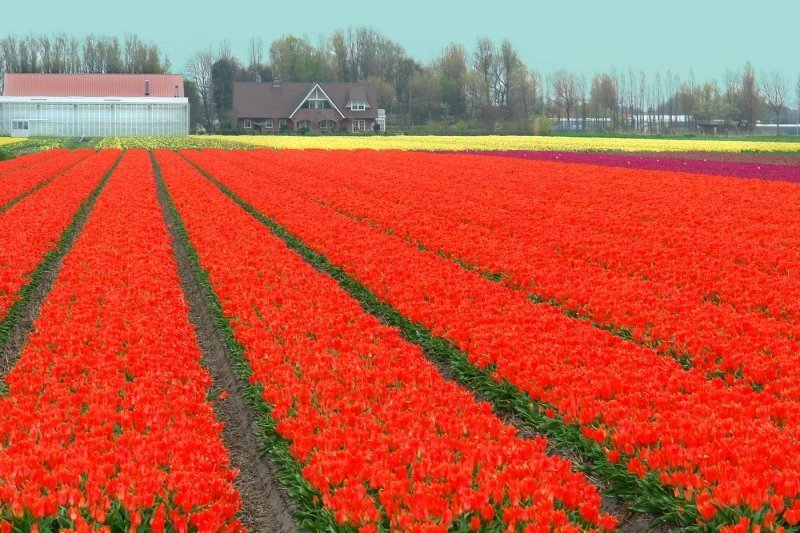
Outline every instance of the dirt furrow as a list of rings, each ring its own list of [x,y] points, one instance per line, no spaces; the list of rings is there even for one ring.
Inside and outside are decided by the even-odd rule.
[[[212,385],[209,397],[214,401],[214,409],[217,419],[224,423],[223,440],[231,455],[232,465],[240,471],[234,483],[243,500],[243,507],[239,513],[239,520],[252,532],[292,533],[298,530],[291,513],[287,496],[275,479],[276,468],[262,452],[257,435],[256,415],[248,405],[244,393],[248,386],[235,371],[234,364],[225,342],[217,328],[202,288],[198,282],[189,253],[178,231],[174,213],[168,207],[167,193],[157,163],[153,157],[153,164],[158,186],[158,197],[172,241],[173,253],[178,266],[183,291],[189,306],[190,320],[194,326],[203,355],[203,363],[212,376]],[[219,398],[223,391],[227,393],[224,400]]]

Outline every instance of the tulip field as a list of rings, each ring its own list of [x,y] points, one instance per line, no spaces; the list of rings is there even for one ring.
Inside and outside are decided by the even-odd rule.
[[[526,150],[580,152],[660,152],[669,153],[690,151],[732,153],[797,153],[800,149],[800,143],[792,140],[783,141],[772,138],[726,140],[716,139],[679,139],[640,137],[626,138],[604,137],[534,136],[416,136],[410,135],[342,136],[319,135],[315,136],[256,135],[226,136],[211,135],[191,138],[193,143],[200,141],[224,147],[233,143],[250,146],[279,149],[315,149],[338,150],[370,149],[377,150],[458,151],[522,151]],[[130,142],[123,138],[121,142]]]
[[[799,144],[731,141],[581,140],[450,142],[427,146],[413,138],[364,150],[360,138],[222,137],[168,140],[109,138],[92,148],[47,150],[0,161],[0,533],[27,531],[634,531],[643,529],[744,532],[800,530],[800,183]],[[237,425],[250,441],[231,433]]]

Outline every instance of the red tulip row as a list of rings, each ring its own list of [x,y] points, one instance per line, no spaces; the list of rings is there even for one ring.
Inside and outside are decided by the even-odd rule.
[[[127,152],[103,191],[44,305],[18,363],[8,376],[9,394],[0,399],[0,531],[14,530],[135,530],[140,527],[154,531],[195,529],[201,531],[240,530],[234,515],[241,503],[232,484],[234,474],[221,439],[221,427],[205,399],[211,377],[200,365],[200,351],[188,317],[168,236],[156,197],[156,189],[147,152]],[[95,159],[107,161],[117,157],[117,152],[101,153]]]
[[[438,157],[425,154],[361,154],[357,157],[324,153],[257,152],[250,155],[230,154],[226,157],[296,192],[470,264],[506,275],[506,283],[554,301],[603,325],[630,330],[636,339],[659,345],[662,350],[688,357],[696,367],[732,381],[739,376],[766,392],[793,399],[800,399],[800,367],[794,363],[800,344],[800,188],[789,184],[735,180],[706,176],[536,162],[511,163],[473,156]]]
[[[4,161],[0,161],[0,178],[6,174],[15,170],[30,166],[50,158],[63,154],[67,150],[59,149],[54,149],[52,150],[47,150],[24,155]]]
[[[473,528],[501,519],[511,528],[527,523],[539,530],[572,530],[590,525],[613,529],[616,519],[599,513],[600,499],[596,489],[564,459],[545,455],[545,439],[524,440],[493,416],[488,404],[476,403],[470,393],[443,379],[417,346],[404,341],[396,330],[382,325],[328,277],[314,270],[260,223],[225,196],[177,154],[160,150],[156,155],[166,183],[194,248],[237,338],[253,371],[253,380],[263,385],[263,399],[271,406],[279,434],[291,442],[290,453],[302,467],[302,475],[320,495],[323,506],[333,512],[337,523],[374,531],[382,522],[395,530],[446,531],[457,520],[468,520]]]
[[[44,187],[0,215],[0,322],[6,317],[11,307],[19,299],[19,291],[28,281],[31,274],[42,261],[44,256],[56,247],[59,237],[63,233],[81,205],[119,157],[119,152],[105,151],[92,155]]]
[[[64,150],[56,156],[10,172],[0,176],[0,208],[28,191],[78,162],[85,159],[95,152],[88,150],[68,151]]]
[[[493,367],[497,382],[506,380],[541,404],[548,415],[561,416],[567,424],[580,424],[586,436],[603,445],[610,461],[624,463],[629,471],[643,477],[650,471],[678,497],[695,506],[704,520],[713,525],[747,515],[762,525],[773,525],[779,518],[792,525],[800,521],[800,414],[796,405],[743,387],[725,388],[720,380],[709,381],[701,370],[684,370],[672,359],[568,317],[550,306],[532,305],[523,294],[488,280],[476,272],[465,270],[434,253],[421,252],[416,245],[364,225],[273,184],[271,170],[277,166],[287,173],[308,167],[307,173],[328,176],[311,154],[304,166],[265,165],[260,173],[247,172],[229,162],[250,157],[245,152],[224,157],[212,152],[186,152],[187,156],[253,206],[339,266],[404,315],[456,344],[477,367]]]

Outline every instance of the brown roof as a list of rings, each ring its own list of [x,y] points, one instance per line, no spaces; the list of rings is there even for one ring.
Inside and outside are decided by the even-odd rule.
[[[66,97],[145,97],[145,81],[149,81],[150,97],[184,97],[183,77],[178,74],[34,74],[6,73],[4,80],[3,96]]]
[[[315,86],[315,82],[282,82],[278,85],[271,82],[235,82],[233,94],[233,114],[235,118],[288,118]],[[348,83],[323,83],[318,84],[345,117],[377,118],[377,89],[372,85]],[[352,112],[345,108],[352,94],[362,95],[357,100],[366,100],[370,107],[365,111]]]
[[[350,102],[357,101],[368,101],[368,99],[365,88],[364,86],[356,85],[348,87],[348,93],[345,104]],[[369,106],[372,106],[371,102]]]

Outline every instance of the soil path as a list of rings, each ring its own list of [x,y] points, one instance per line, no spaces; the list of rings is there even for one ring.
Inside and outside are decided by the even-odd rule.
[[[256,418],[242,394],[247,386],[236,372],[226,345],[216,327],[202,288],[196,280],[192,262],[179,234],[172,213],[168,208],[167,195],[158,167],[154,164],[158,185],[158,197],[171,238],[174,256],[178,265],[182,288],[188,303],[190,320],[194,326],[203,355],[203,363],[212,376],[212,384],[209,397],[214,400],[214,411],[218,420],[224,424],[223,441],[230,453],[232,465],[240,471],[234,483],[244,503],[238,517],[249,531],[256,533],[291,533],[299,531],[291,513],[288,498],[282,488],[275,480],[276,467],[261,453],[261,447],[256,436]],[[225,390],[228,394],[227,398],[220,401],[219,396]]]

